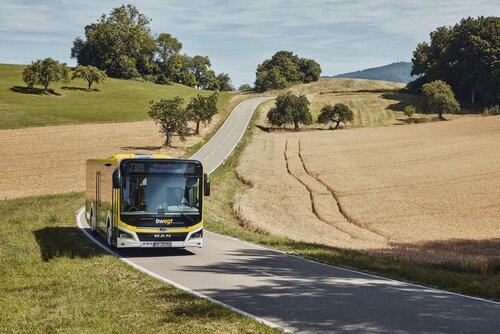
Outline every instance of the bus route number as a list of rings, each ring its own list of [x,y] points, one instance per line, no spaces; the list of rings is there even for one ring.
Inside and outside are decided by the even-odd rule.
[[[143,173],[145,171],[144,164],[140,163],[130,163],[128,167],[128,171],[134,173]]]

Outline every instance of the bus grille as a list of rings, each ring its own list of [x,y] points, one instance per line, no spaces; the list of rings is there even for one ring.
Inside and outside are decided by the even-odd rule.
[[[185,241],[186,238],[188,233],[166,233],[161,232],[157,233],[137,233],[137,235],[140,241]]]

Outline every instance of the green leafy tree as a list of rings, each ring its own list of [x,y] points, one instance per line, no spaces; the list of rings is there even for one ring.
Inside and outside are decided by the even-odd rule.
[[[23,70],[23,80],[29,87],[33,87],[36,85],[42,85],[44,88],[44,92],[47,93],[50,84],[56,82],[60,82],[69,83],[69,69],[65,63],[61,63],[58,61],[51,58],[47,58],[43,59],[34,61]]]
[[[274,54],[271,59],[267,59],[261,64],[257,66],[255,88],[257,92],[262,92],[271,89],[282,89],[298,83],[305,83],[318,80],[321,72],[320,65],[312,59],[300,58],[292,52],[284,51],[279,51]]]
[[[199,55],[197,55],[192,58],[190,69],[196,80],[196,87],[199,89],[204,89],[209,87],[211,83],[215,80],[215,75],[214,71],[210,70],[211,63],[208,57],[204,57]]]
[[[346,104],[342,103],[337,103],[333,106],[329,104],[324,106],[321,110],[320,114],[316,122],[322,124],[336,123],[335,127],[330,127],[330,129],[337,129],[340,123],[346,123],[354,121],[354,116],[353,112]]]
[[[90,91],[93,84],[97,84],[102,83],[107,79],[106,73],[91,65],[85,66],[79,65],[81,66],[77,66],[72,75],[72,79],[79,78],[83,79],[83,80],[87,81],[87,90]]]
[[[192,98],[186,109],[186,110],[189,115],[189,119],[196,122],[196,128],[195,132],[197,136],[199,133],[200,123],[206,124],[210,123],[214,115],[217,114],[217,104],[218,96],[217,92],[216,92],[209,96],[203,96],[199,94]]]
[[[274,107],[269,111],[267,116],[269,124],[280,127],[289,124],[294,126],[295,131],[298,131],[300,124],[308,125],[312,124],[312,116],[309,109],[310,103],[305,95],[301,95],[297,96],[289,92],[288,93],[279,95],[276,99],[275,107]]]
[[[132,5],[123,5],[113,9],[108,17],[104,13],[98,21],[85,27],[85,40],[79,37],[75,39],[71,53],[71,57],[76,58],[79,65],[91,65],[106,71],[111,77],[129,78],[152,73],[156,70],[155,53],[158,49],[149,27],[150,19],[141,13]]]
[[[249,84],[243,84],[239,86],[238,90],[241,91],[249,91],[253,90],[252,86]]]
[[[422,87],[423,109],[430,113],[435,113],[439,115],[439,118],[443,119],[443,114],[448,113],[456,113],[460,112],[460,108],[459,104],[455,98],[452,90],[450,86],[446,83],[440,80],[437,80],[430,83],[424,84]]]
[[[217,85],[217,89],[213,89],[213,90],[226,91],[233,91],[235,90],[233,86],[232,85],[231,80],[228,74],[224,73],[219,73],[216,77],[214,81]]]
[[[179,54],[182,48],[182,43],[178,41],[179,40],[168,33],[162,33],[157,37],[156,41],[158,56],[159,61],[163,63],[168,63],[172,56]]]
[[[468,17],[463,19],[453,27],[440,27],[430,33],[430,43],[425,42],[418,44],[413,54],[413,61],[412,74],[422,76],[409,86],[419,90],[423,84],[437,80],[441,80],[449,83],[459,99],[473,103],[479,100],[483,104],[498,103],[500,96],[500,67],[499,62],[500,56],[500,17],[485,17],[481,16],[477,18]]]
[[[183,107],[184,103],[184,99],[177,97],[170,99],[162,99],[159,101],[150,100],[150,109],[147,114],[154,119],[155,124],[160,126],[160,133],[165,134],[165,146],[171,146],[173,134],[177,134],[182,141],[185,141],[185,137],[189,135],[190,131],[188,124],[188,114]]]
[[[415,107],[409,105],[405,107],[403,111],[404,115],[410,118],[416,113],[416,111]]]

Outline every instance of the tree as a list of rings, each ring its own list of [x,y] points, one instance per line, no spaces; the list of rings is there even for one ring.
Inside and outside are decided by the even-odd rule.
[[[217,84],[217,89],[213,89],[213,90],[224,91],[233,91],[235,90],[233,86],[232,85],[231,80],[228,74],[224,73],[220,73],[216,76],[215,80],[216,86]]]
[[[440,80],[437,80],[430,83],[424,84],[422,87],[423,107],[427,112],[439,114],[439,118],[443,119],[443,114],[448,113],[456,113],[460,112],[460,108],[459,104],[456,100],[450,86],[446,83]]]
[[[318,80],[321,72],[320,65],[312,59],[300,58],[292,52],[284,51],[278,51],[273,55],[271,59],[267,59],[261,64],[257,66],[255,88],[257,92],[262,92],[271,89],[281,89],[297,83],[306,83]]]
[[[86,87],[89,92],[93,83],[97,84],[102,83],[107,79],[106,73],[91,65],[85,66],[79,65],[81,66],[77,66],[72,75],[72,79],[79,78],[83,79],[83,80],[87,81],[88,86]]]
[[[196,122],[196,128],[195,132],[198,136],[200,123],[209,124],[214,116],[217,112],[217,104],[218,96],[217,91],[211,95],[206,97],[199,94],[192,98],[186,109],[186,110],[189,115],[189,119]]]
[[[222,90],[227,90],[231,87],[229,77],[224,73],[218,80],[214,71],[210,69],[211,63],[208,57],[200,56],[190,57],[181,53],[182,44],[179,40],[168,33],[162,33],[155,37],[150,29],[150,19],[141,13],[132,5],[123,5],[113,9],[108,15],[103,14],[97,22],[85,26],[85,38],[77,37],[74,41],[70,56],[77,59],[78,65],[92,65],[105,72],[111,77],[127,79],[143,76],[148,81],[155,77],[160,82],[174,82],[203,89]]]
[[[238,90],[241,91],[249,91],[253,90],[252,86],[249,84],[243,84],[239,86]]]
[[[149,28],[150,19],[141,13],[132,5],[123,5],[113,9],[107,17],[104,13],[98,21],[85,27],[85,41],[78,36],[73,43],[73,47],[71,51],[71,57],[76,58],[79,65],[91,65],[107,72],[111,77],[130,78],[140,75],[151,74],[155,71],[156,66],[154,59],[157,46]]]
[[[177,54],[181,51],[182,47],[182,43],[178,41],[175,37],[168,33],[162,33],[157,37],[156,41],[158,56],[159,60],[164,63],[167,63],[173,55]]]
[[[413,54],[412,74],[422,76],[410,85],[417,91],[424,84],[436,80],[442,80],[450,84],[457,97],[463,101],[468,101],[474,104],[478,101],[485,105],[498,103],[500,96],[500,68],[499,64],[500,44],[500,17],[485,17],[481,16],[475,19],[470,17],[463,19],[453,27],[440,27],[430,33],[430,43],[425,42],[418,44]]]
[[[309,110],[310,103],[305,95],[301,95],[297,96],[289,92],[288,93],[279,95],[276,99],[275,107],[274,107],[269,111],[267,116],[269,124],[280,127],[289,124],[293,124],[295,131],[299,131],[299,124],[310,125],[312,122],[312,116]]]
[[[354,116],[353,112],[346,104],[342,103],[337,103],[333,106],[329,104],[324,106],[321,110],[320,114],[316,122],[321,124],[336,123],[334,128],[330,127],[330,129],[337,129],[340,123],[346,123],[354,121]]]
[[[204,57],[199,55],[197,55],[192,58],[190,69],[196,80],[196,88],[201,89],[208,88],[211,83],[215,80],[215,72],[209,69],[211,65],[211,63],[208,57]]]
[[[416,111],[415,107],[409,105],[405,107],[403,111],[404,115],[410,118],[416,113]]]
[[[157,102],[153,100],[150,101],[150,109],[147,114],[154,119],[156,125],[160,125],[160,132],[165,135],[165,146],[171,146],[172,136],[176,133],[182,141],[185,141],[185,137],[189,135],[190,131],[188,124],[188,114],[183,107],[184,99],[178,97],[171,99],[162,99]]]
[[[51,58],[45,58],[45,59],[33,61],[32,64],[27,66],[23,71],[23,81],[30,87],[37,85],[42,85],[44,88],[44,92],[47,93],[49,85],[52,83],[61,81],[65,83],[69,82],[69,69],[65,63],[61,63],[58,61]]]

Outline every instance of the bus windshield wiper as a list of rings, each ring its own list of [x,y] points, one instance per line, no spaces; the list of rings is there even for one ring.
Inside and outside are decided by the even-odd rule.
[[[191,217],[182,212],[179,212],[179,214],[188,219],[191,223],[195,223],[195,220]]]

